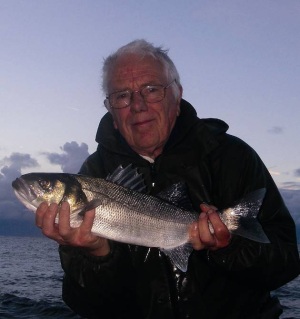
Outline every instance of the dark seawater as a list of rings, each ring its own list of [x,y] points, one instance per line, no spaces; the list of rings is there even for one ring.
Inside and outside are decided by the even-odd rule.
[[[0,236],[0,308],[0,319],[64,319],[62,318],[79,319],[61,300],[61,289],[63,272],[61,270],[56,243],[46,238],[12,237],[6,237]],[[274,292],[279,298],[284,310],[284,314],[279,318],[286,319],[300,319],[300,276],[296,279]]]
[[[43,318],[48,319],[55,319],[66,318],[79,319],[61,300],[61,290],[63,273],[61,269],[58,255],[57,244],[47,238],[13,237],[6,237],[0,236],[0,319],[7,319],[14,318],[19,319],[39,319]]]

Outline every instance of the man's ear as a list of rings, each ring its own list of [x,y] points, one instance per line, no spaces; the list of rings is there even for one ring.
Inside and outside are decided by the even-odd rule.
[[[109,100],[107,99],[106,99],[104,101],[104,106],[106,107],[107,111],[111,113],[111,108],[109,104]]]
[[[178,85],[179,95],[178,93],[179,104],[181,100],[182,99],[183,91],[183,87],[180,85]]]
[[[110,107],[108,99],[105,99],[104,102],[104,104],[108,112],[112,115],[113,119],[113,125],[115,129],[118,129],[116,121],[114,120],[114,116],[113,109]]]
[[[183,91],[183,89],[181,85],[178,85],[178,91],[177,102],[176,100],[177,104],[177,116],[181,115],[180,114],[180,107]]]

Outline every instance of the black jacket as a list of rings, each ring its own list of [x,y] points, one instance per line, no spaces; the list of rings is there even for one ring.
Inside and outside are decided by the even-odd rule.
[[[219,208],[225,208],[251,191],[264,187],[267,191],[259,216],[260,222],[272,244],[262,244],[235,236],[228,247],[213,252],[203,251],[194,251],[190,257],[187,273],[183,273],[173,267],[166,256],[156,248],[148,248],[111,242],[111,254],[105,257],[93,257],[76,247],[60,246],[61,263],[65,273],[63,288],[63,299],[74,311],[87,318],[139,318],[164,319],[187,318],[244,318],[277,318],[280,311],[278,303],[274,305],[269,292],[281,286],[299,275],[299,263],[294,223],[268,171],[254,150],[241,140],[226,133],[228,125],[217,119],[199,119],[191,105],[182,99],[180,115],[162,154],[151,164],[131,150],[119,133],[113,126],[110,114],[106,114],[100,122],[96,140],[99,144],[97,151],[88,158],[82,167],[80,173],[104,178],[121,164],[126,165],[131,163],[143,173],[150,194],[155,194],[176,182],[183,181],[187,184],[194,210],[199,211],[199,204],[204,201],[212,203]]]

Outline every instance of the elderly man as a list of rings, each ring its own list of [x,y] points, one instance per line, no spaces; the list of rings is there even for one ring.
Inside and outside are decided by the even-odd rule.
[[[182,88],[177,70],[165,51],[143,40],[137,40],[122,47],[105,60],[103,70],[103,89],[106,95],[105,104],[108,112],[100,122],[96,138],[99,145],[97,151],[86,160],[79,173],[104,178],[120,165],[134,164],[144,176],[148,193],[155,195],[180,180],[186,183],[194,210],[199,210],[199,220],[190,227],[189,236],[194,249],[189,259],[187,272],[183,272],[173,266],[168,257],[158,249],[118,243],[92,235],[91,230],[95,211],[87,212],[80,227],[72,229],[69,225],[69,207],[66,202],[60,206],[43,204],[37,209],[36,222],[46,236],[55,240],[60,244],[60,254],[62,266],[65,273],[63,287],[63,299],[75,312],[86,318],[150,318],[157,319],[186,318],[277,318],[282,311],[278,299],[270,297],[270,292],[296,277],[300,271],[294,223],[270,175],[255,151],[239,139],[226,133],[228,126],[223,121],[215,119],[199,119],[193,107],[182,98]],[[270,241],[266,244],[256,242],[231,234],[219,217],[215,207],[225,208],[248,193],[263,187],[268,189],[259,214],[259,220]],[[55,225],[55,215],[60,212],[60,223]]]

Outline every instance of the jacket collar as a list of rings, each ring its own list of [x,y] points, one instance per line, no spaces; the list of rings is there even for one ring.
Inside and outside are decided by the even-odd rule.
[[[164,150],[166,151],[181,143],[189,134],[196,127],[198,139],[190,142],[200,145],[204,153],[208,153],[218,145],[217,136],[228,131],[228,125],[224,122],[222,120],[209,118],[207,119],[199,119],[195,110],[192,105],[183,99],[182,98],[180,108],[181,112],[176,121],[175,125],[167,143],[166,144]],[[104,115],[99,124],[96,136],[96,141],[100,146],[121,154],[136,154],[129,146],[118,130],[114,129],[112,116],[109,112]]]

